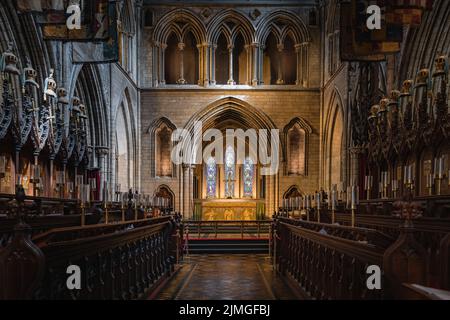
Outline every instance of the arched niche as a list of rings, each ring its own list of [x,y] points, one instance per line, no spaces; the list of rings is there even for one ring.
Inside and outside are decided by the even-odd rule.
[[[222,32],[218,39],[217,43],[217,47],[215,53],[216,54],[215,61],[215,67],[216,83],[219,85],[227,85],[229,78],[229,44],[225,36]]]
[[[197,43],[193,33],[188,31],[184,38],[184,45],[185,43],[183,62],[184,60],[184,79],[186,80],[186,84],[197,84],[199,80],[199,52],[197,47]]]
[[[297,80],[297,55],[295,49],[295,42],[289,34],[285,39],[283,46],[283,50],[281,58],[282,70],[282,79],[285,85],[295,85]]]
[[[155,131],[155,165],[156,177],[173,177],[173,165],[171,160],[171,156],[172,146],[171,138],[173,131],[166,123],[162,123]]]
[[[180,41],[175,33],[171,33],[171,34],[168,38],[167,43],[167,47],[165,51],[165,78],[166,84],[177,84],[180,74],[179,52],[178,47]]]
[[[274,34],[271,32],[267,39],[265,46],[263,61],[263,78],[264,84],[275,85],[277,81],[278,59],[278,51],[277,49],[278,41]]]

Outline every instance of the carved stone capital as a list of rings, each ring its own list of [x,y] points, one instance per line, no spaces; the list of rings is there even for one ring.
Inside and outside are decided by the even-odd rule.
[[[96,147],[95,149],[97,156],[99,156],[100,157],[109,155],[109,149],[108,147],[100,146],[101,147]]]

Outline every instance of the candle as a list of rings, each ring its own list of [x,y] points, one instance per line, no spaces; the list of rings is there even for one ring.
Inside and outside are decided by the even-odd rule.
[[[412,184],[413,182],[413,176],[412,169],[412,165],[409,165],[408,168],[408,184]]]
[[[321,196],[320,192],[316,194],[316,198],[317,208],[319,211],[321,208]]]
[[[85,185],[84,191],[85,193],[85,202],[88,203],[90,202],[90,185]]]
[[[83,175],[78,175],[77,174],[76,179],[77,186],[80,186],[84,184],[84,179]]]
[[[439,164],[438,179],[443,179],[444,169],[444,158],[442,155],[439,159]]]
[[[397,190],[397,182],[396,180],[392,180],[391,183],[391,190],[394,192],[398,191]]]
[[[73,193],[74,191],[74,183],[72,182],[68,182],[67,185],[69,193]]]
[[[352,186],[351,193],[351,208],[352,210],[356,210],[357,204],[357,190],[356,186]]]
[[[427,182],[426,187],[428,188],[432,188],[432,187],[434,184],[434,178],[433,173],[432,175],[431,173],[427,175]]]

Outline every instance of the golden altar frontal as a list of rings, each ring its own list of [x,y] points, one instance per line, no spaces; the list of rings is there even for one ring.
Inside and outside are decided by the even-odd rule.
[[[252,221],[257,220],[257,202],[250,200],[247,201],[243,200],[213,200],[202,202],[202,221],[232,221],[236,220],[241,221]]]

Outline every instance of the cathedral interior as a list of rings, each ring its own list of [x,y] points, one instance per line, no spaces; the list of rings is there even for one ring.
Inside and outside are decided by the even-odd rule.
[[[5,0],[0,3],[0,242],[0,300],[450,300],[450,100],[449,87],[450,23],[450,0],[423,1],[295,0],[191,0],[49,1]],[[365,20],[378,17],[365,13],[366,6],[379,2],[382,28],[370,29]],[[70,6],[79,8],[81,27],[69,28]]]

